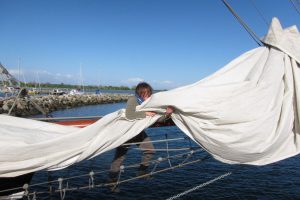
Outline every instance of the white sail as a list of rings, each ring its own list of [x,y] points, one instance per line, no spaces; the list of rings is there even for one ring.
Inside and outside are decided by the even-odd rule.
[[[95,123],[85,128],[81,129],[14,117],[0,115],[0,177],[11,177],[39,170],[56,170],[95,156],[119,146],[155,122],[164,112],[167,106],[175,106],[175,111],[172,115],[172,119],[182,131],[200,145],[215,158],[223,162],[262,165],[272,163],[299,154],[300,150],[300,80],[299,57],[300,37],[298,32],[293,29],[282,30],[277,19],[274,19],[269,32],[264,41],[268,46],[254,49],[240,56],[212,75],[196,83],[172,90],[154,94],[137,109],[156,111],[160,114],[142,119],[127,120],[123,109],[105,116]]]

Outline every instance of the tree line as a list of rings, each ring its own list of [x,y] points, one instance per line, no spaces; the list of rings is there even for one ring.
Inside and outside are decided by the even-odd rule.
[[[58,84],[49,83],[45,83],[27,82],[28,83],[21,82],[20,85],[21,87],[34,88],[51,88],[68,89],[72,89],[76,88],[78,89],[82,89],[82,86],[78,85],[66,84],[62,83]],[[85,84],[84,89],[89,89],[94,90],[92,89],[111,90],[134,90],[135,88],[135,87],[121,86],[98,86],[90,85],[86,85]]]

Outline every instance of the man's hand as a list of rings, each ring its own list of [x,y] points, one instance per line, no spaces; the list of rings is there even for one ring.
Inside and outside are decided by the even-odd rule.
[[[152,117],[156,115],[156,112],[148,111],[145,112],[146,116],[148,116]]]
[[[174,108],[172,106],[168,106],[166,110],[166,115],[170,115],[174,112]]]

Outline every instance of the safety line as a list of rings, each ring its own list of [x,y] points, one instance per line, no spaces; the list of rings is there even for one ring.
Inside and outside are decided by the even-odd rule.
[[[196,149],[198,150],[192,150],[189,152],[180,153],[169,157],[159,158],[159,159],[161,162],[166,161],[170,159],[177,159],[181,158],[186,155],[198,153],[196,152],[204,152],[204,150],[200,149]],[[51,183],[56,183],[60,181],[58,180],[51,180],[53,181],[49,181],[28,185],[31,187],[35,186],[39,186]],[[77,178],[86,177],[91,175],[89,174],[84,174],[82,175],[74,176],[66,178],[64,178],[64,181],[66,181]],[[129,165],[127,166],[123,166],[124,170],[125,169],[135,168],[140,166],[140,163],[136,163],[136,164]],[[23,187],[15,187],[17,188],[12,188],[4,190],[1,190],[0,193],[5,192],[16,190],[23,189]],[[98,171],[100,172],[94,172],[94,175],[110,172],[109,168],[108,170]],[[147,162],[150,164],[151,165],[157,163],[157,160],[152,160]]]
[[[195,160],[182,164],[181,164],[171,167],[155,171],[156,172],[153,172],[139,176],[133,177],[128,179],[117,181],[119,182],[106,183],[94,184],[93,188],[108,187],[115,186],[116,184],[120,185],[118,184],[126,183],[131,181],[140,179],[148,177],[152,175],[164,172],[178,168],[191,164],[192,164],[206,160],[206,158],[203,158]],[[64,193],[63,195],[65,196],[67,192],[78,190],[90,189],[91,188],[90,185],[86,185],[88,186],[74,187],[70,188],[58,189],[52,192],[53,193],[59,193],[63,192]],[[50,194],[50,192],[48,191],[46,192],[37,192],[29,193],[28,196],[43,194]]]
[[[204,187],[217,181],[226,177],[227,176],[231,175],[232,173],[233,172],[228,172],[220,176],[210,180],[197,186],[183,192],[171,197],[165,200],[172,200],[177,199],[187,194]]]

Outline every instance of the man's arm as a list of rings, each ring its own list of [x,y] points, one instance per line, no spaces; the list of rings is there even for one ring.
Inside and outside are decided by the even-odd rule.
[[[145,118],[146,116],[145,112],[140,112],[142,111],[137,112],[136,110],[136,106],[138,106],[138,104],[135,97],[130,97],[127,102],[126,111],[126,118],[130,119],[131,120],[141,118]]]

